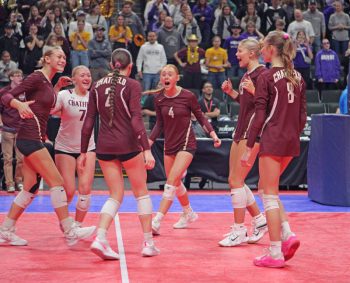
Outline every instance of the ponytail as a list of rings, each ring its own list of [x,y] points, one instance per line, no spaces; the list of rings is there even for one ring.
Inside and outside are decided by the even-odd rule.
[[[119,68],[115,68],[113,71],[112,79],[111,81],[111,85],[108,92],[109,105],[108,107],[110,115],[109,126],[112,127],[114,116],[114,110],[115,92],[116,88],[117,80],[120,74],[120,72]]]

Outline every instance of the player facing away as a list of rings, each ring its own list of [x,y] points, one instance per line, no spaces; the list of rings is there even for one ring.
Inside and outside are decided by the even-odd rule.
[[[91,75],[90,70],[86,67],[81,65],[74,68],[72,72],[72,81],[74,85],[74,89],[65,90],[58,92],[57,100],[54,108],[50,113],[61,117],[60,127],[55,142],[55,163],[64,180],[64,188],[66,192],[68,204],[72,201],[76,190],[75,179],[76,171],[78,176],[78,191],[79,193],[76,208],[75,220],[78,225],[81,225],[90,207],[91,191],[94,177],[96,156],[95,151],[95,144],[93,134],[91,137],[88,145],[88,149],[85,170],[81,171],[77,170],[77,159],[80,155],[81,143],[81,131],[86,114],[89,97],[89,89],[91,85]]]
[[[271,267],[284,267],[286,261],[292,258],[300,243],[295,234],[291,232],[284,209],[278,195],[280,176],[292,159],[300,154],[300,133],[305,128],[306,116],[305,83],[299,73],[294,70],[292,60],[295,55],[295,48],[289,35],[279,31],[273,31],[268,34],[263,43],[262,54],[265,61],[271,63],[271,68],[260,75],[257,82],[255,105],[255,117],[248,138],[246,150],[242,158],[243,165],[249,165],[255,142],[260,133],[259,168],[260,179],[259,188],[263,190],[263,202],[267,219],[270,241],[270,247],[265,255],[255,258],[254,264],[258,266]]]
[[[251,166],[243,167],[240,161],[245,149],[250,126],[254,117],[255,108],[254,103],[254,99],[256,84],[258,77],[266,70],[264,66],[259,63],[260,49],[260,43],[255,39],[245,39],[239,43],[238,47],[237,56],[240,68],[247,69],[247,71],[243,76],[240,83],[238,93],[233,89],[231,81],[227,79],[222,86],[222,90],[240,104],[239,114],[236,129],[234,134],[230,152],[229,171],[229,177],[228,179],[231,190],[231,199],[234,210],[234,224],[230,233],[226,234],[224,239],[219,242],[220,246],[228,247],[235,246],[245,243],[256,243],[263,237],[267,230],[266,218],[260,211],[253,194],[249,187],[245,184],[245,180],[255,161],[259,148],[259,143],[255,143],[252,149],[252,153],[249,161]],[[247,229],[244,223],[246,208],[253,218],[252,223],[252,234],[249,238],[247,235]]]
[[[152,222],[152,230],[155,235],[159,234],[161,222],[164,216],[168,211],[176,195],[183,209],[183,212],[178,222],[173,225],[173,228],[178,229],[186,228],[192,222],[193,222],[199,217],[192,209],[189,200],[187,191],[181,180],[192,160],[196,149],[196,139],[192,127],[191,114],[192,112],[203,128],[210,136],[213,139],[215,148],[221,146],[221,141],[217,136],[211,125],[204,116],[195,95],[191,92],[178,86],[179,74],[177,68],[173,65],[166,65],[162,70],[160,76],[160,80],[163,87],[155,97],[154,101],[156,110],[156,124],[151,133],[150,138],[150,145],[158,138],[162,131],[164,135],[164,163],[167,179],[159,209]]]
[[[43,178],[50,188],[50,193],[52,205],[59,220],[63,228],[65,237],[68,245],[73,245],[80,239],[90,237],[95,230],[95,226],[83,228],[80,228],[69,216],[66,193],[63,187],[63,180],[43,142],[46,131],[46,127],[51,108],[55,105],[56,95],[61,88],[71,84],[71,79],[67,77],[61,77],[55,86],[52,86],[51,81],[54,76],[57,72],[63,72],[66,62],[66,55],[60,47],[50,47],[45,50],[42,59],[43,67],[30,75],[18,86],[2,96],[2,100],[3,104],[17,109],[23,121],[18,133],[17,146],[20,151],[24,156],[23,177],[24,175],[24,188],[16,197],[8,213],[0,227],[0,242],[7,242],[13,245],[26,245],[27,241],[21,238],[15,234],[15,224],[24,211],[30,204],[38,191],[41,177]],[[15,99],[25,92],[27,102],[22,102]]]
[[[96,150],[96,154],[106,182],[110,192],[110,196],[102,207],[96,238],[91,246],[91,250],[103,259],[119,259],[119,255],[110,247],[106,237],[107,231],[116,215],[123,199],[124,193],[124,184],[122,168],[126,170],[132,189],[137,201],[137,209],[144,236],[142,251],[142,256],[154,256],[159,254],[159,250],[155,247],[151,230],[152,210],[152,203],[148,191],[146,181],[147,177],[146,170],[154,167],[155,161],[151,153],[141,113],[141,86],[136,80],[129,78],[133,66],[131,54],[125,49],[120,48],[113,51],[111,61],[111,66],[113,73],[101,79],[95,83],[90,91],[87,113],[83,126],[81,136],[81,154],[78,160],[79,170],[84,170],[87,165],[87,155],[88,147],[96,117],[100,116],[100,125]]]

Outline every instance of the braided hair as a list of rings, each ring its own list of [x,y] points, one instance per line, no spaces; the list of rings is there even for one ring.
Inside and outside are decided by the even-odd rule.
[[[132,63],[132,57],[129,51],[123,48],[119,48],[114,50],[111,56],[111,62],[114,68],[111,82],[111,86],[109,89],[108,95],[109,99],[109,109],[110,117],[109,126],[111,127],[113,122],[114,116],[114,112],[115,108],[114,105],[114,101],[116,93],[115,91],[117,83],[117,80],[120,75],[120,71],[123,70]]]

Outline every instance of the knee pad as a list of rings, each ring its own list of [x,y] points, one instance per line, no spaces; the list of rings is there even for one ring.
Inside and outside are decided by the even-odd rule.
[[[101,210],[101,213],[104,213],[109,215],[113,218],[115,217],[120,206],[120,202],[112,198],[108,198],[104,205],[103,206]]]
[[[181,183],[176,189],[176,196],[179,197],[183,196],[187,191],[186,188],[182,182]]]
[[[279,199],[278,195],[271,195],[263,194],[263,203],[265,211],[265,212],[271,210],[275,209],[279,209],[279,202],[278,204]]]
[[[35,196],[33,193],[23,190],[20,192],[19,192],[14,201],[15,204],[24,209],[31,203]]]
[[[246,205],[247,207],[252,205],[255,201],[255,199],[254,195],[249,187],[245,184],[244,183],[244,188],[246,193],[247,201]]]
[[[83,195],[79,194],[78,196],[78,200],[76,205],[76,209],[77,209],[81,211],[88,211],[90,207],[91,200],[91,196],[90,194],[86,195]]]
[[[153,210],[152,209],[152,203],[151,199],[149,195],[146,195],[136,198],[137,202],[138,215],[148,215],[152,214]]]
[[[163,197],[164,199],[168,200],[173,201],[176,193],[176,187],[171,185],[165,184],[164,188]]]
[[[63,186],[55,186],[57,187],[52,187],[50,190],[51,200],[53,208],[57,209],[58,208],[63,207],[68,205],[67,200],[67,196]]]
[[[240,188],[234,189],[231,189],[231,197],[234,210],[236,208],[246,208],[247,202],[247,197],[246,192],[244,187]]]

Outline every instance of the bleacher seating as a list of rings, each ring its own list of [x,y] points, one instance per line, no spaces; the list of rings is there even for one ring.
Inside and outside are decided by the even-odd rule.
[[[306,97],[306,101],[309,103],[316,103],[320,102],[320,100],[318,90],[306,90],[306,94],[305,92]]]
[[[307,115],[310,116],[313,114],[319,114],[326,113],[326,108],[324,104],[322,103],[307,103]]]
[[[339,103],[339,99],[341,94],[341,90],[323,90],[321,93],[321,102],[324,103]]]
[[[236,102],[230,102],[229,105],[230,117],[233,117],[238,115],[239,114],[239,110],[240,104],[239,104]]]

